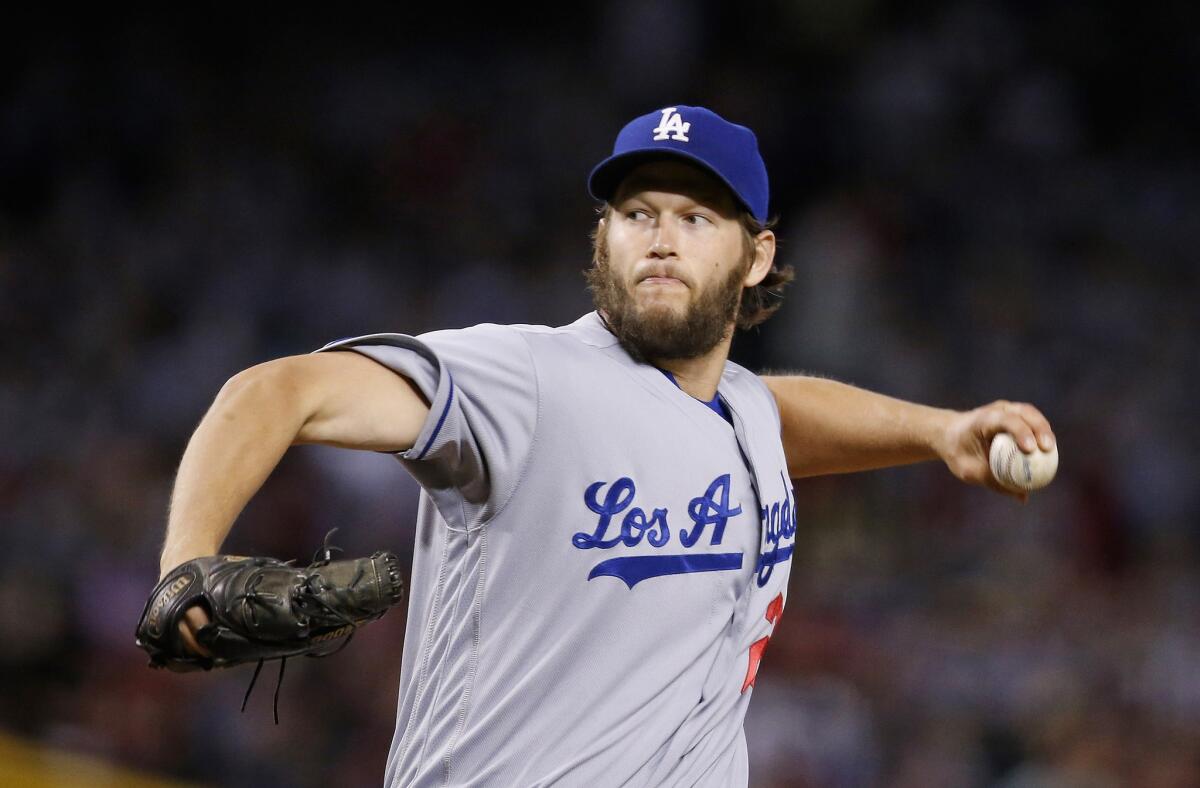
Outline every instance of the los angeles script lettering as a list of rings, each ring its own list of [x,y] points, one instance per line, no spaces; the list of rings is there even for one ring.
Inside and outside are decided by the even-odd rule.
[[[764,525],[764,535],[767,548],[760,553],[757,569],[757,583],[759,587],[765,586],[773,573],[775,565],[790,560],[795,545],[789,544],[783,547],[782,542],[794,538],[796,531],[796,508],[787,479],[781,474],[785,496],[783,500],[761,508],[760,516]]]
[[[649,516],[642,507],[632,506],[636,492],[636,484],[628,477],[620,477],[602,494],[607,483],[600,480],[589,485],[584,494],[585,505],[599,517],[593,533],[577,532],[572,538],[572,544],[579,549],[611,549],[619,544],[629,547],[637,546],[644,538],[651,547],[660,548],[670,543],[672,532],[667,508],[653,508]],[[703,495],[691,499],[687,508],[692,527],[680,528],[677,535],[679,543],[686,548],[694,547],[711,525],[710,545],[717,545],[721,543],[728,520],[742,512],[741,506],[730,507],[730,474],[723,474],[712,480]]]

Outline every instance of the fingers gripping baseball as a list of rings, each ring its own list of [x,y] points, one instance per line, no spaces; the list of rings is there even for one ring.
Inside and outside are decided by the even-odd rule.
[[[1019,447],[1027,453],[1039,448],[1048,452],[1054,445],[1054,436],[1048,421],[1036,407],[1027,403],[1015,403],[1001,400],[984,407],[989,410],[989,414],[998,414],[995,419],[995,428],[988,430],[986,436],[989,443],[992,437],[1001,432],[1006,432],[1012,435]]]
[[[995,477],[989,464],[989,453],[993,439],[999,434],[1009,433],[1022,452],[1049,451],[1055,447],[1056,439],[1048,421],[1041,411],[1031,404],[999,400],[970,411],[957,414],[949,424],[941,452],[942,458],[955,476],[968,483],[977,484],[1024,501],[1029,496],[1026,491],[1012,489],[1001,484]]]

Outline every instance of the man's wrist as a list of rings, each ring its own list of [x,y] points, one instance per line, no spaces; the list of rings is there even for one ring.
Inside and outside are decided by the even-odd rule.
[[[205,549],[186,547],[164,550],[160,558],[160,579],[177,567],[188,561],[201,556],[209,556],[217,554],[219,548]]]
[[[951,409],[927,407],[919,437],[919,441],[930,454],[930,459],[937,459],[946,460],[950,453],[953,442],[952,434],[954,421],[961,413]]]

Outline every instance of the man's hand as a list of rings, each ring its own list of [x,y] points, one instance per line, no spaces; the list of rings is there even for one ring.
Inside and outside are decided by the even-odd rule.
[[[1003,487],[993,478],[989,465],[989,451],[992,438],[999,433],[1006,432],[1012,435],[1021,449],[1027,453],[1037,448],[1048,451],[1055,445],[1055,437],[1048,421],[1038,409],[1030,404],[999,400],[970,411],[955,413],[948,419],[943,433],[934,445],[939,456],[955,476],[964,482],[982,485],[997,492],[1012,496],[1023,502],[1027,501],[1028,493],[1011,491]]]
[[[184,646],[192,655],[201,657],[212,658],[212,653],[198,642],[197,633],[212,622],[206,611],[200,605],[196,604],[185,610],[184,615],[178,622],[178,630]]]

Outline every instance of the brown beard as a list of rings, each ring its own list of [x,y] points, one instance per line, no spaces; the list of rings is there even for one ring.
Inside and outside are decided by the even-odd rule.
[[[597,238],[595,264],[584,273],[596,307],[605,316],[607,324],[622,346],[637,361],[698,358],[708,352],[729,336],[736,320],[749,261],[731,271],[724,281],[710,285],[690,304],[682,317],[668,308],[640,309],[630,292],[613,272],[609,263],[606,239]]]

